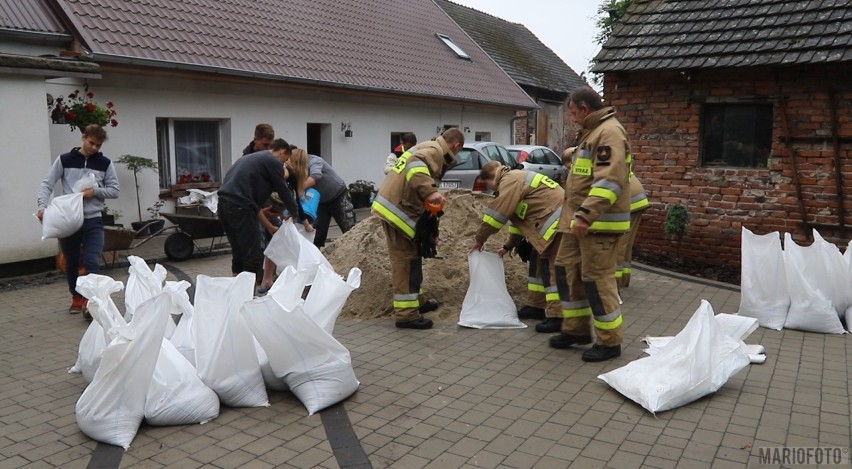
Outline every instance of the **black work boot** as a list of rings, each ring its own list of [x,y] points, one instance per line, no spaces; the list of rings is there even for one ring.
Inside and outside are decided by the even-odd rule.
[[[437,310],[440,305],[438,301],[434,299],[429,299],[421,302],[418,309],[421,314],[428,313]]]
[[[433,325],[433,320],[426,318],[422,317],[415,320],[407,322],[401,322],[397,320],[395,324],[397,328],[425,329],[430,329]]]
[[[542,320],[546,319],[545,309],[524,305],[518,312],[518,319],[533,319]]]
[[[562,318],[546,318],[545,320],[535,325],[536,332],[541,333],[553,333],[560,332],[562,323]]]
[[[577,336],[561,333],[557,335],[550,337],[549,342],[550,347],[560,349],[569,348],[574,345],[586,345],[592,342],[591,336]]]
[[[589,349],[583,352],[582,356],[582,360],[586,362],[599,362],[618,357],[621,353],[621,349],[620,345],[612,346],[606,346],[595,344]]]

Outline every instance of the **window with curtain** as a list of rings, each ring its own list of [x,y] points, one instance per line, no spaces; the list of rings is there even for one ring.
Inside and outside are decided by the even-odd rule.
[[[158,157],[160,167],[166,169],[160,171],[160,184],[164,189],[176,183],[221,181],[220,123],[216,121],[202,120],[188,120],[166,119],[157,119]]]

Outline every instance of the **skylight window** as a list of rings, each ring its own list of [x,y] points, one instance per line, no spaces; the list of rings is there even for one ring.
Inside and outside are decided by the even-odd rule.
[[[471,60],[471,57],[460,47],[449,37],[446,35],[440,34],[436,35],[460,58],[468,60]]]

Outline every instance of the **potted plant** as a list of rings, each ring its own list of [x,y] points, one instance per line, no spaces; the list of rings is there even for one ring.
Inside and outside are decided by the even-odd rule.
[[[349,184],[348,189],[354,208],[359,208],[368,207],[370,204],[370,200],[376,192],[376,191],[373,181],[358,180],[353,183]]]
[[[120,210],[115,210],[111,209],[104,203],[101,213],[104,226],[116,226],[116,221],[121,217],[122,213]]]
[[[102,126],[109,125],[113,127],[117,126],[118,122],[115,118],[117,113],[112,102],[108,102],[103,105],[99,105],[93,99],[95,94],[85,87],[83,92],[76,90],[65,97],[61,96],[47,103],[52,122],[58,124],[68,124],[73,132],[77,127],[81,131],[91,124],[98,124]]]
[[[158,173],[158,167],[157,162],[149,158],[131,155],[123,155],[115,162],[125,165],[127,169],[133,172],[135,185],[136,195],[137,209],[139,221],[130,224],[141,236],[148,235],[140,231],[146,225],[150,223],[149,221],[142,221],[142,217],[139,191],[138,174],[144,170],[149,169]],[[156,214],[159,215],[159,207]]]
[[[165,200],[158,200],[151,206],[146,209],[150,215],[150,220],[154,220],[154,223],[148,222],[148,230],[150,234],[156,233],[163,229],[165,222],[165,220],[160,217],[160,210],[165,204]]]

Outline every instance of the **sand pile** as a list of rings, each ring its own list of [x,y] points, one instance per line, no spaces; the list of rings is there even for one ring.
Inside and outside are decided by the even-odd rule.
[[[493,197],[464,190],[453,190],[446,193],[447,199],[445,213],[440,222],[440,244],[438,248],[438,258],[423,260],[423,287],[427,297],[434,297],[442,303],[439,310],[428,315],[432,320],[443,322],[457,322],[463,300],[469,285],[468,254],[481,221],[484,210]],[[366,319],[391,317],[392,308],[392,294],[390,270],[386,243],[380,220],[374,215],[359,222],[348,232],[324,248],[323,252],[338,273],[346,275],[351,267],[359,267],[363,272],[361,285],[349,298],[340,317]],[[507,289],[519,308],[525,302],[528,265],[518,258],[507,255],[504,259]],[[488,238],[484,251],[496,252],[509,237],[505,228],[501,232]]]

